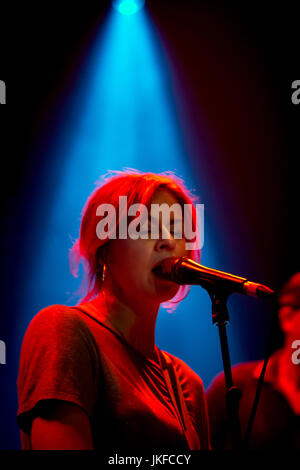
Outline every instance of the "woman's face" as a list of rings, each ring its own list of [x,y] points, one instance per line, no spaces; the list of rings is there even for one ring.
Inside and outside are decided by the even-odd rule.
[[[166,233],[166,228],[162,222],[162,218],[156,220],[159,225],[159,234],[163,229],[169,238],[163,239],[161,236],[153,238],[150,231],[147,239],[133,239],[129,237],[126,239],[111,240],[107,246],[106,257],[105,259],[107,268],[106,275],[116,297],[125,302],[140,301],[156,303],[160,303],[170,299],[175,296],[180,286],[172,282],[160,279],[153,272],[154,266],[164,259],[174,256],[182,257],[187,255],[184,238],[174,238],[174,226],[176,228],[176,224],[182,224],[180,217],[176,217],[171,210],[170,215],[170,230]],[[151,204],[166,204],[170,207],[174,204],[178,204],[178,201],[169,190],[161,189],[154,194]],[[147,214],[151,215],[149,209]]]
[[[286,336],[292,336],[297,340],[300,336],[300,307],[298,298],[292,294],[288,294],[280,298],[278,314],[280,323],[280,327]]]

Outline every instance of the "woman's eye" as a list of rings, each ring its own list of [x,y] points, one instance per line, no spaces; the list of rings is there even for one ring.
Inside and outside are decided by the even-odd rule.
[[[172,227],[171,228],[171,232],[172,236],[176,239],[182,239],[184,237],[183,232],[182,225],[177,224]]]

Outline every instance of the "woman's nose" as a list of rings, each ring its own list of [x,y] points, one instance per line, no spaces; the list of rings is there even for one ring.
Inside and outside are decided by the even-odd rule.
[[[165,239],[161,238],[156,242],[155,249],[158,251],[164,251],[164,250],[168,251],[172,251],[175,249],[176,245],[176,241],[171,235],[170,237]]]

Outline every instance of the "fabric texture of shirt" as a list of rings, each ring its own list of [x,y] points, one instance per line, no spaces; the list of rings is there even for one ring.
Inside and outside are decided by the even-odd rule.
[[[90,419],[94,449],[104,450],[136,449],[142,450],[165,449],[188,450],[188,445],[174,407],[159,363],[146,358],[113,330],[98,320],[96,307],[90,302],[76,307],[69,307],[62,305],[53,305],[42,310],[31,320],[24,337],[20,358],[18,382],[18,395],[19,405],[17,420],[21,433],[22,449],[31,449],[30,432],[33,419],[41,414],[41,408],[49,406],[50,400],[60,400],[70,402],[82,408]],[[167,352],[182,389],[184,399],[192,425],[192,431],[196,449],[210,449],[207,409],[203,383],[197,374],[181,360]]]

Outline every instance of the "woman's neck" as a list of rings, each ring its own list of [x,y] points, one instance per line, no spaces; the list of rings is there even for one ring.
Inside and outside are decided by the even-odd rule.
[[[135,301],[134,305],[128,305],[120,300],[107,291],[100,293],[93,303],[97,308],[100,316],[105,323],[110,326],[134,348],[140,352],[145,357],[152,359],[155,354],[155,326],[159,305],[150,305],[146,301],[139,303]]]

